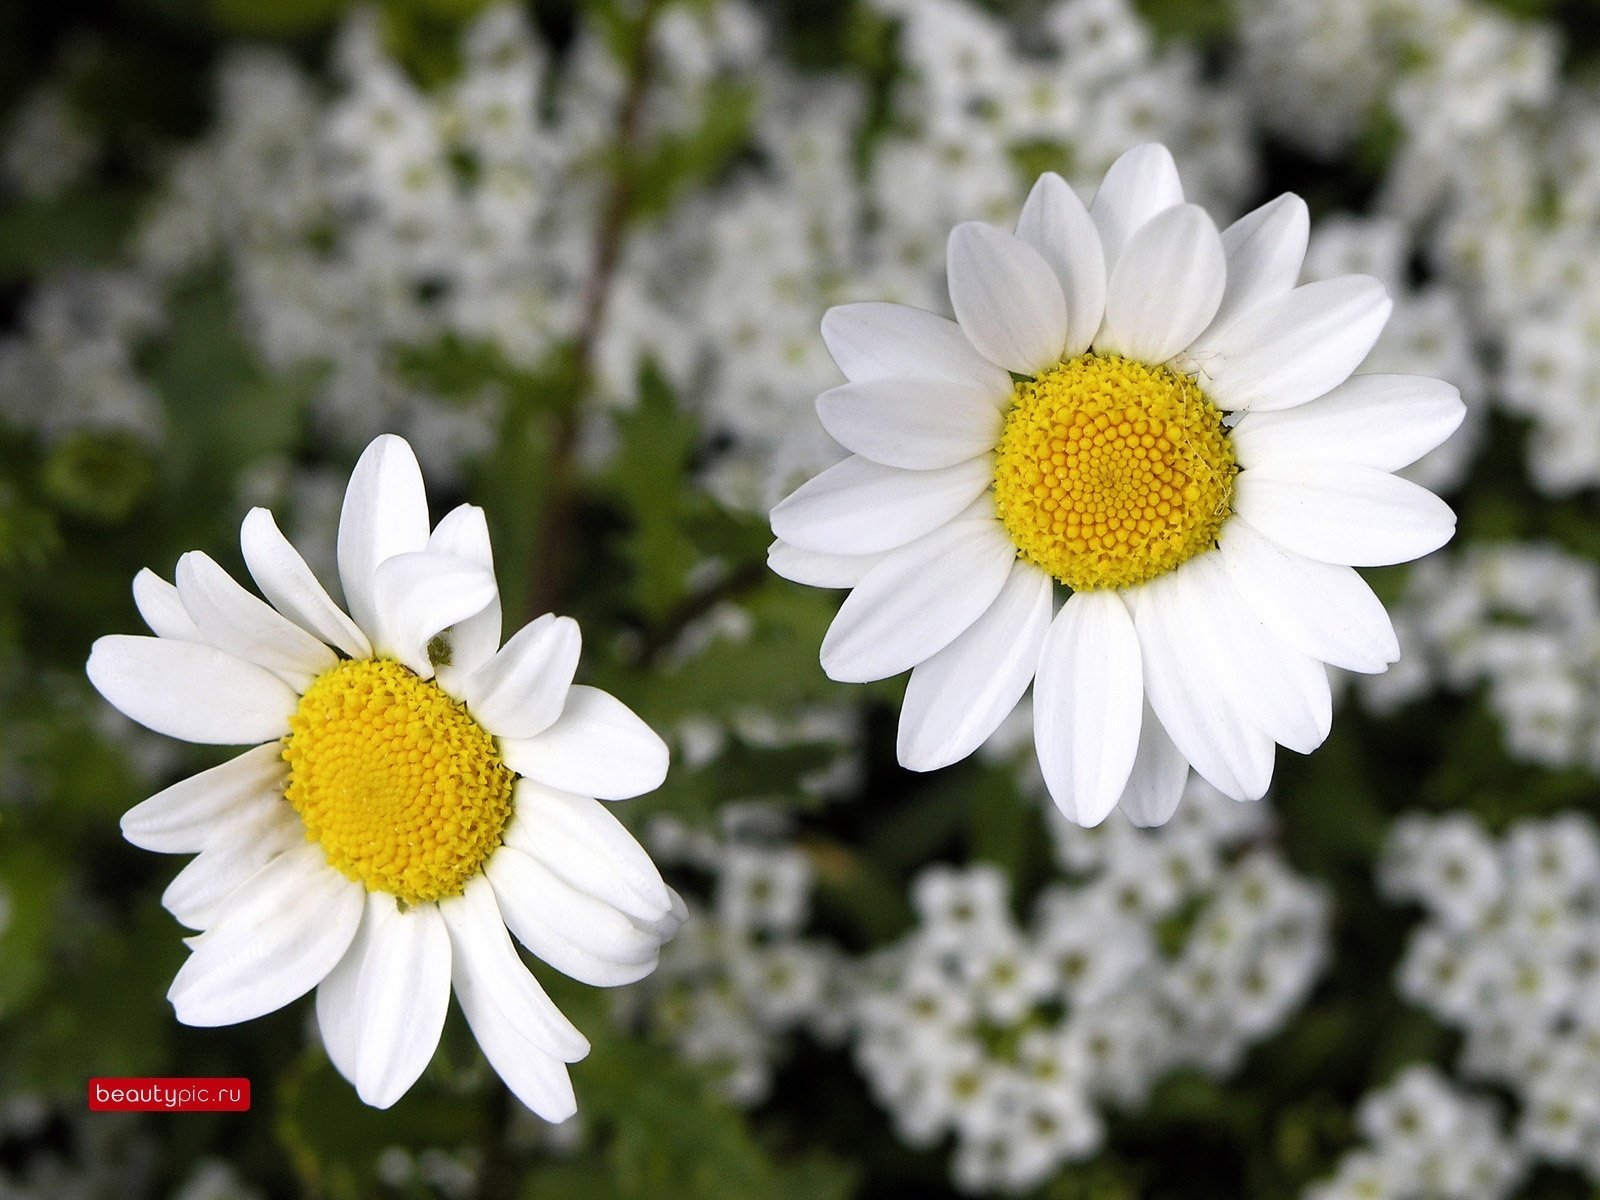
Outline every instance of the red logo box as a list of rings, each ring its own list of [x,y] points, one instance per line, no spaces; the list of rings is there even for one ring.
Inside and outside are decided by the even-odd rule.
[[[90,1078],[87,1088],[88,1108],[92,1111],[181,1112],[246,1111],[250,1109],[250,1080],[242,1077],[141,1077],[137,1078]]]

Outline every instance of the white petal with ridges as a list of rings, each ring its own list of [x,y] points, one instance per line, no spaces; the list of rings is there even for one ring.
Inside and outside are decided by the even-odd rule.
[[[1219,554],[1208,552],[1189,561],[1178,572],[1196,644],[1207,657],[1212,677],[1240,716],[1284,746],[1303,754],[1311,752],[1326,739],[1332,720],[1331,691],[1325,667],[1276,638],[1233,587]]]
[[[369,657],[371,650],[369,639],[347,614],[336,604],[300,554],[280,531],[271,512],[263,508],[252,508],[242,524],[240,542],[245,563],[262,594],[282,614],[324,642],[355,658]]]
[[[824,588],[852,588],[881,560],[885,552],[863,555],[843,555],[804,550],[778,539],[769,546],[767,563],[770,569],[782,578],[808,586]]]
[[[336,655],[320,640],[247,590],[206,554],[197,551],[184,554],[177,563],[176,580],[180,597],[207,643],[276,674],[297,691],[303,691],[315,677],[338,663]]]
[[[481,875],[470,880],[461,895],[438,902],[438,906],[451,936],[457,980],[465,973],[475,985],[475,993],[498,1009],[507,1023],[515,1027],[524,1039],[541,1052],[565,1062],[580,1062],[591,1048],[586,1038],[556,1006],[518,955],[506,927],[494,890],[488,879]]]
[[[1282,412],[1251,412],[1238,422],[1231,435],[1239,465],[1246,468],[1268,464],[1279,459],[1328,459],[1392,472],[1405,467],[1444,442],[1462,422],[1466,411],[1457,388],[1443,381],[1421,376],[1372,374],[1354,376],[1324,396]]]
[[[340,577],[350,613],[357,625],[370,634],[378,628],[376,574],[379,564],[395,555],[425,550],[429,536],[429,518],[424,482],[414,452],[404,439],[388,434],[376,438],[364,451],[353,470],[343,502],[337,540],[337,554]]]
[[[1100,233],[1107,271],[1112,271],[1131,236],[1159,212],[1184,202],[1184,196],[1176,165],[1165,146],[1146,142],[1123,153],[1108,169],[1090,207],[1090,213]]]
[[[944,649],[983,614],[1003,588],[1017,551],[998,521],[986,518],[957,520],[890,554],[864,577],[843,603],[821,644],[821,664],[829,677],[842,682],[864,682],[888,677],[909,669]]]
[[[541,862],[518,850],[503,845],[488,862],[486,871],[507,926],[535,956],[578,981],[601,987],[619,986],[637,981],[655,969],[660,943],[617,909],[567,884]]]
[[[534,857],[569,885],[613,907],[638,922],[657,922],[673,909],[668,888],[648,854],[627,829],[597,800],[544,787],[526,778],[517,784],[513,818],[505,833],[505,843]]]
[[[497,600],[498,590],[492,570],[483,564],[458,556],[427,551],[399,554],[384,561],[376,570],[373,589],[378,620],[373,641],[376,648],[392,656],[425,679],[433,677],[434,667],[428,652],[429,642],[442,631],[480,613]]]
[[[193,853],[266,817],[270,806],[282,805],[288,767],[282,757],[282,744],[273,741],[168,787],[127,811],[121,819],[122,834],[131,844],[159,853]]]
[[[1298,196],[1287,192],[1238,219],[1220,234],[1227,261],[1226,287],[1212,327],[1217,329],[1257,304],[1288,292],[1296,285],[1305,258],[1309,234],[1309,213],[1305,202]]]
[[[1142,828],[1160,827],[1171,819],[1183,795],[1189,771],[1189,762],[1175,746],[1146,700],[1143,712],[1138,747],[1127,785],[1117,805],[1132,824]]]
[[[96,640],[87,665],[88,677],[103,697],[125,715],[156,732],[186,741],[204,744],[251,745],[273,740],[289,732],[288,719],[300,702],[297,693],[271,672],[207,645],[151,637],[112,635]]]
[[[799,548],[823,553],[862,555],[876,553],[905,545],[952,519],[988,488],[993,479],[993,467],[987,456],[937,470],[910,471],[882,466],[859,456],[852,456],[817,475],[773,508],[770,519],[775,536]]]
[[[581,632],[573,619],[546,614],[523,628],[467,681],[464,697],[475,719],[494,735],[507,738],[528,738],[546,730],[561,716],[581,653]]]
[[[1290,551],[1258,532],[1243,519],[1227,522],[1219,538],[1220,556],[1237,591],[1280,640],[1303,653],[1340,668],[1363,673],[1380,673],[1399,658],[1399,645],[1391,621],[1381,601],[1352,567],[1316,561]]]
[[[948,238],[947,269],[951,301],[958,322],[970,342],[986,358],[1009,371],[1033,376],[1056,362],[1062,353],[1067,319],[1064,296],[1053,271],[1037,251],[1013,234],[981,222],[966,222],[956,226]]]
[[[1140,649],[1133,622],[1121,597],[1115,591],[1075,592],[1056,616],[1042,644],[1034,690],[1034,740],[1046,786],[1058,808],[1069,820],[1086,827],[1098,825],[1112,810],[1125,790],[1137,751],[1143,708]]]
[[[1184,350],[1212,319],[1222,295],[1225,278],[1225,260],[1219,235],[1209,216],[1195,205],[1178,205],[1156,215],[1131,237],[1109,278],[1104,321],[1094,343],[1098,352],[1119,354],[1148,363],[1161,363]]]
[[[1224,410],[1270,411],[1292,407],[1326,394],[1350,377],[1375,344],[1393,307],[1381,282],[1368,276],[1351,275],[1306,284],[1274,299],[1265,300],[1197,341],[1191,352],[1205,395]]]
[[[435,904],[419,904],[401,912],[392,896],[381,892],[368,893],[360,927],[348,952],[317,988],[315,1012],[334,1066],[352,1082],[363,1102],[378,1109],[390,1108],[421,1076],[437,1048],[446,1017],[451,989],[451,942],[442,917]]]
[[[440,903],[455,949],[452,963],[454,988],[466,1019],[487,1060],[521,1102],[548,1122],[564,1121],[576,1112],[576,1102],[565,1063],[583,1058],[589,1045],[555,1008],[518,958],[507,937],[488,884],[480,878],[473,881],[463,896]],[[563,1043],[582,1047],[559,1054],[548,1049],[554,1025],[564,1026]]]
[[[141,569],[134,578],[133,591],[136,607],[152,633],[159,637],[177,640],[201,642],[205,639],[184,607],[176,587],[147,569]]]
[[[999,439],[1004,417],[995,395],[970,387],[933,381],[879,380],[844,384],[817,397],[817,412],[825,430],[846,449],[885,466],[922,470],[951,466],[992,450]]]
[[[1140,643],[1146,697],[1169,737],[1197,772],[1221,791],[1237,800],[1259,800],[1270,784],[1274,753],[1273,740],[1243,719],[1224,696],[1211,674],[1210,664],[1196,643],[1195,615],[1183,601],[1183,588],[1174,585],[1182,569],[1157,578],[1129,596]]]
[[[1455,532],[1455,515],[1443,501],[1414,483],[1368,467],[1309,460],[1285,460],[1239,472],[1235,482],[1233,505],[1236,515],[1283,547],[1319,561],[1358,566],[1387,565],[1414,560],[1444,545]]]
[[[435,664],[437,682],[450,694],[459,698],[464,695],[467,679],[494,656],[501,643],[503,614],[497,589],[494,598],[479,612],[450,626],[443,634],[449,645],[448,661]],[[494,563],[486,516],[482,508],[464,503],[450,512],[438,523],[429,539],[428,550],[479,563],[493,575]]]
[[[516,772],[563,791],[610,800],[627,798],[655,790],[665,779],[670,757],[665,741],[628,707],[604,691],[583,685],[573,685],[560,718],[546,730],[528,739],[502,739],[503,760]]]
[[[832,307],[825,313],[820,330],[829,352],[847,379],[857,382],[890,379],[932,380],[972,388],[1001,400],[1011,395],[1012,382],[1006,372],[976,351],[955,322],[924,310],[882,302],[865,302]]]
[[[1073,357],[1087,350],[1101,323],[1105,308],[1107,269],[1099,233],[1086,207],[1071,186],[1059,175],[1048,171],[1037,180],[1025,203],[1015,231],[1018,237],[1039,252],[1055,274],[1065,299],[1066,323],[1062,357]]]
[[[1016,561],[995,601],[970,627],[945,648],[913,668],[901,708],[897,746],[899,763],[910,770],[931,771],[959,761],[977,749],[1013,710],[1035,675],[1041,645],[1051,618],[1051,577],[1031,564]]]
[[[328,866],[321,846],[306,845],[279,856],[238,887],[209,929],[191,940],[192,951],[167,993],[181,1022],[197,1026],[218,1026],[238,1023],[273,1012],[305,994],[322,981],[349,949],[362,915],[364,890]]]
[[[281,801],[266,807],[256,822],[233,831],[229,837],[211,843],[183,868],[164,891],[161,900],[163,907],[189,929],[207,929],[234,892],[257,871],[286,852],[306,844],[306,827],[289,804]]]

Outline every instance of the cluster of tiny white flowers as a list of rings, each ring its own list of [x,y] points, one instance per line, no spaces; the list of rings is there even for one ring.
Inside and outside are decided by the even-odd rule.
[[[790,840],[788,825],[780,811],[757,803],[725,807],[719,834],[698,830],[675,818],[659,817],[646,828],[646,841],[657,861],[709,880],[708,900],[686,896],[689,914],[678,936],[663,950],[658,970],[648,980],[620,996],[622,1015],[645,1022],[671,1040],[686,1060],[712,1068],[722,1093],[735,1103],[748,1106],[767,1098],[776,1066],[794,1035],[803,1030],[826,1040],[839,1036],[838,952],[831,944],[803,933],[809,921],[814,872],[810,857]]]
[[[1520,1107],[1513,1134],[1519,1152],[1532,1161],[1577,1168],[1600,1183],[1600,834],[1588,816],[1569,813],[1548,820],[1521,820],[1497,840],[1470,816],[1407,817],[1393,829],[1380,870],[1384,891],[1392,898],[1420,903],[1426,915],[1409,942],[1398,972],[1401,994],[1465,1036],[1459,1069],[1465,1076],[1507,1089]],[[1475,1197],[1489,1192],[1464,1191],[1450,1194]],[[1468,1143],[1453,1137],[1455,1152]]]
[[[1160,1077],[1183,1065],[1223,1076],[1236,1069],[1246,1049],[1279,1028],[1304,999],[1326,956],[1327,899],[1262,843],[1269,826],[1263,807],[1238,805],[1196,780],[1169,826],[1139,831],[1116,815],[1093,831],[1059,822],[1053,827],[1065,878],[1042,891],[1025,926],[1013,917],[1007,877],[991,865],[928,868],[912,884],[919,924],[906,938],[860,963],[852,1011],[858,1064],[905,1142],[926,1147],[954,1134],[953,1179],[967,1192],[1023,1191],[1045,1180],[1066,1162],[1089,1157],[1103,1143],[1102,1107],[1137,1107]]]
[[[1152,31],[1126,0],[1060,0],[1044,5],[1024,29],[962,0],[876,0],[877,7],[901,22],[901,50],[913,77],[893,98],[899,125],[880,149],[869,179],[870,202],[882,222],[875,257],[891,280],[899,272],[906,302],[942,309],[945,236],[954,223],[971,218],[1010,222],[1043,160],[1082,189],[1092,189],[1115,158],[1131,144],[1157,140],[1169,146],[1180,165],[1188,197],[1215,210],[1231,210],[1250,192],[1257,166],[1247,135],[1249,122],[1236,89],[1201,79],[1199,56],[1187,46],[1158,48]],[[1036,161],[1031,169],[1018,163],[1031,150]]]
[[[15,109],[0,139],[0,188],[38,200],[52,199],[82,180],[99,155],[100,145],[62,87],[48,82],[29,93]]]
[[[210,136],[180,157],[138,235],[138,255],[154,271],[172,275],[219,257],[227,262],[246,330],[265,361],[277,371],[322,370],[319,418],[352,443],[397,426],[443,465],[490,444],[496,411],[494,395],[438,397],[407,374],[397,349],[429,346],[450,335],[489,345],[516,367],[534,368],[574,319],[587,220],[557,210],[593,202],[575,163],[591,143],[548,129],[540,116],[546,83],[542,50],[520,13],[496,7],[472,24],[461,38],[462,72],[453,84],[434,93],[420,88],[382,47],[375,14],[359,13],[344,26],[335,48],[336,82],[330,95],[287,57],[256,50],[234,55],[221,68],[218,119]]]
[[[1404,597],[1393,613],[1402,649],[1401,663],[1386,675],[1362,679],[1362,689],[1370,705],[1384,712],[1440,686],[1462,692],[1483,685],[1486,702],[1502,724],[1508,751],[1515,757],[1547,767],[1585,766],[1600,770],[1600,567],[1547,544],[1476,544],[1455,557],[1435,556],[1413,567]]]
[[[1390,1085],[1364,1097],[1356,1112],[1357,1124],[1369,1144],[1343,1157],[1332,1177],[1308,1189],[1303,1200],[1502,1200],[1515,1190],[1525,1171],[1525,1159],[1503,1134],[1494,1104],[1461,1092],[1433,1067],[1415,1066],[1403,1070]]]
[[[1278,134],[1324,157],[1346,150],[1361,137],[1380,134],[1382,122],[1393,122],[1405,140],[1440,155],[1492,132],[1523,109],[1547,102],[1555,90],[1560,48],[1552,32],[1544,25],[1516,20],[1482,0],[1326,0],[1311,5],[1290,0],[1234,0],[1244,73],[1256,101],[1250,110]]]
[[[1564,495],[1600,482],[1600,316],[1597,268],[1590,250],[1600,232],[1600,97],[1581,91],[1567,95],[1542,119],[1513,125],[1493,140],[1451,159],[1440,168],[1445,196],[1430,255],[1463,297],[1485,344],[1492,348],[1496,396],[1507,411],[1532,423],[1526,450],[1532,483],[1551,495]]]
[[[136,366],[139,345],[164,325],[159,297],[132,271],[78,268],[50,277],[27,296],[16,331],[0,338],[0,420],[34,432],[48,445],[80,431],[127,434],[149,444],[158,441],[162,432],[161,408],[155,394]]]

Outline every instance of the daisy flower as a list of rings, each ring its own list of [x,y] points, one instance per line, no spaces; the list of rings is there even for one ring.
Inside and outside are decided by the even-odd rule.
[[[580,629],[569,617],[541,616],[501,645],[501,611],[483,510],[463,504],[431,528],[423,479],[410,445],[387,435],[369,445],[352,474],[340,517],[336,558],[349,614],[338,606],[263,508],[252,509],[241,528],[242,557],[266,601],[256,597],[203,552],[184,554],[172,585],[146,570],[133,581],[137,608],[156,636],[107,636],[96,641],[86,669],[93,684],[115,708],[154,731],[193,743],[255,746],[140,803],[121,820],[127,840],[152,852],[196,854],[163,895],[163,905],[198,934],[168,993],[180,1021],[197,1026],[231,1025],[277,1010],[316,988],[316,1019],[330,1059],[369,1105],[388,1108],[418,1079],[437,1047],[452,990],[487,1060],[528,1108],[554,1122],[576,1111],[567,1065],[584,1058],[589,1045],[529,973],[506,931],[552,967],[593,986],[623,985],[649,974],[685,911],[641,847],[601,803],[655,789],[667,773],[668,748],[640,718],[606,692],[572,683],[580,652]]]
[[[1305,203],[1286,193],[1219,232],[1204,210],[1185,202],[1173,158],[1161,145],[1139,145],[1114,162],[1088,208],[1060,176],[1045,174],[1032,190],[1013,234],[978,222],[957,226],[948,242],[949,290],[956,321],[889,303],[833,307],[822,321],[824,341],[849,382],[818,397],[821,424],[852,455],[809,481],[772,509],[772,569],[797,583],[851,589],[821,646],[822,667],[836,681],[867,682],[910,670],[899,727],[900,763],[926,771],[963,759],[990,735],[1033,683],[1034,745],[1052,797],[1070,820],[1094,826],[1119,804],[1136,824],[1160,825],[1175,811],[1189,767],[1236,799],[1258,799],[1268,787],[1277,743],[1306,754],[1329,734],[1332,701],[1325,664],[1377,674],[1399,657],[1387,612],[1352,567],[1404,562],[1439,548],[1454,532],[1453,512],[1433,494],[1393,474],[1447,438],[1464,415],[1457,389],[1433,378],[1354,374],[1381,332],[1392,305],[1378,280],[1352,275],[1296,286],[1310,229]]]

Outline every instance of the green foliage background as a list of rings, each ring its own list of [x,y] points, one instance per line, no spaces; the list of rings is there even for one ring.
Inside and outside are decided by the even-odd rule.
[[[144,794],[80,671],[94,636],[138,628],[128,583],[142,565],[166,571],[184,549],[203,548],[237,570],[235,480],[274,455],[318,463],[329,454],[309,436],[310,379],[274,377],[251,359],[222,279],[192,278],[142,366],[160,394],[170,435],[158,456],[130,439],[81,435],[47,448],[0,426],[0,740],[0,871],[15,909],[0,939],[0,1101],[42,1096],[60,1114],[79,1114],[88,1075],[250,1075],[257,1094],[250,1114],[104,1119],[97,1130],[60,1115],[27,1139],[0,1142],[0,1163],[48,1153],[111,1164],[109,1196],[168,1195],[201,1157],[225,1157],[268,1196],[398,1197],[375,1173],[383,1148],[473,1147],[485,1157],[481,1196],[513,1200],[723,1200],[924,1197],[947,1194],[944,1155],[904,1150],[839,1051],[804,1045],[763,1107],[740,1113],[665,1044],[612,1023],[607,996],[540,975],[596,1047],[573,1072],[587,1130],[577,1150],[556,1158],[519,1140],[509,1101],[454,1014],[438,1059],[420,1085],[389,1113],[365,1109],[305,1035],[305,1005],[238,1029],[192,1030],[175,1023],[163,994],[183,955],[178,929],[157,902],[174,864],[123,844],[117,817]],[[661,379],[643,379],[639,408],[616,419],[619,452],[603,472],[587,474],[572,459],[574,413],[591,386],[582,346],[520,374],[477,346],[416,347],[410,367],[443,394],[499,378],[511,397],[496,449],[475,465],[460,495],[434,495],[436,514],[465,498],[488,509],[509,613],[570,612],[587,631],[583,679],[613,690],[659,728],[690,714],[730,715],[753,703],[780,713],[838,693],[817,667],[817,646],[838,599],[767,574],[765,522],[723,510],[689,482],[705,440]],[[1470,809],[1498,829],[1519,816],[1595,804],[1593,777],[1536,770],[1508,759],[1493,721],[1472,697],[1428,702],[1381,724],[1348,709],[1315,757],[1279,756],[1280,842],[1289,861],[1334,890],[1336,965],[1304,1010],[1226,1086],[1188,1074],[1170,1080],[1138,1116],[1114,1118],[1107,1151],[1048,1186],[1050,1200],[1292,1196],[1352,1145],[1352,1103],[1407,1061],[1447,1059],[1453,1036],[1397,999],[1389,983],[1409,921],[1375,896],[1371,867],[1390,818],[1401,811]],[[98,124],[109,153],[97,177],[57,201],[12,201],[0,210],[0,324],[10,324],[33,279],[66,266],[112,260],[148,187],[156,151],[205,127],[210,68],[222,48],[243,38],[270,39],[315,62],[345,0],[126,0],[82,6],[10,4],[0,14],[0,111],[64,61],[75,103]],[[910,924],[905,881],[933,858],[995,860],[1026,886],[1048,872],[1039,810],[1003,770],[973,762],[923,778],[894,767],[892,726],[900,682],[854,690],[868,732],[869,767],[860,802],[824,812],[806,804],[791,781],[829,758],[829,748],[739,746],[704,769],[677,768],[664,789],[627,807],[630,824],[661,811],[709,825],[721,805],[759,795],[793,805],[819,869],[821,924],[856,951],[894,937]],[[1600,518],[1592,495],[1554,505],[1531,492],[1520,469],[1522,429],[1498,416],[1469,495],[1455,497],[1464,540],[1545,537],[1600,559]],[[619,233],[716,176],[744,139],[749,106],[729,95],[695,135],[620,149],[613,163]],[[771,6],[793,61],[886,79],[895,68],[881,20],[846,0],[791,0]],[[392,46],[421,80],[448,77],[455,32],[480,0],[386,0],[381,11]],[[1385,150],[1376,131],[1368,164],[1319,165],[1276,151],[1265,192],[1299,189],[1320,209],[1349,204],[1369,189]],[[673,666],[662,652],[688,623],[726,599],[753,615],[752,638]],[[1221,45],[1231,17],[1212,0],[1149,0],[1144,12],[1166,34]],[[606,24],[624,58],[636,51],[641,9],[597,0],[584,16]],[[536,19],[559,46],[580,14],[568,0],[539,0]],[[1576,1177],[1545,1172],[1524,1194],[1554,1200],[1597,1195]],[[1593,9],[1573,4],[1557,12],[1581,49],[1600,36]],[[193,750],[174,776],[217,761]],[[690,568],[710,558],[723,565],[709,582]],[[1403,581],[1390,571],[1375,580],[1389,598]]]

